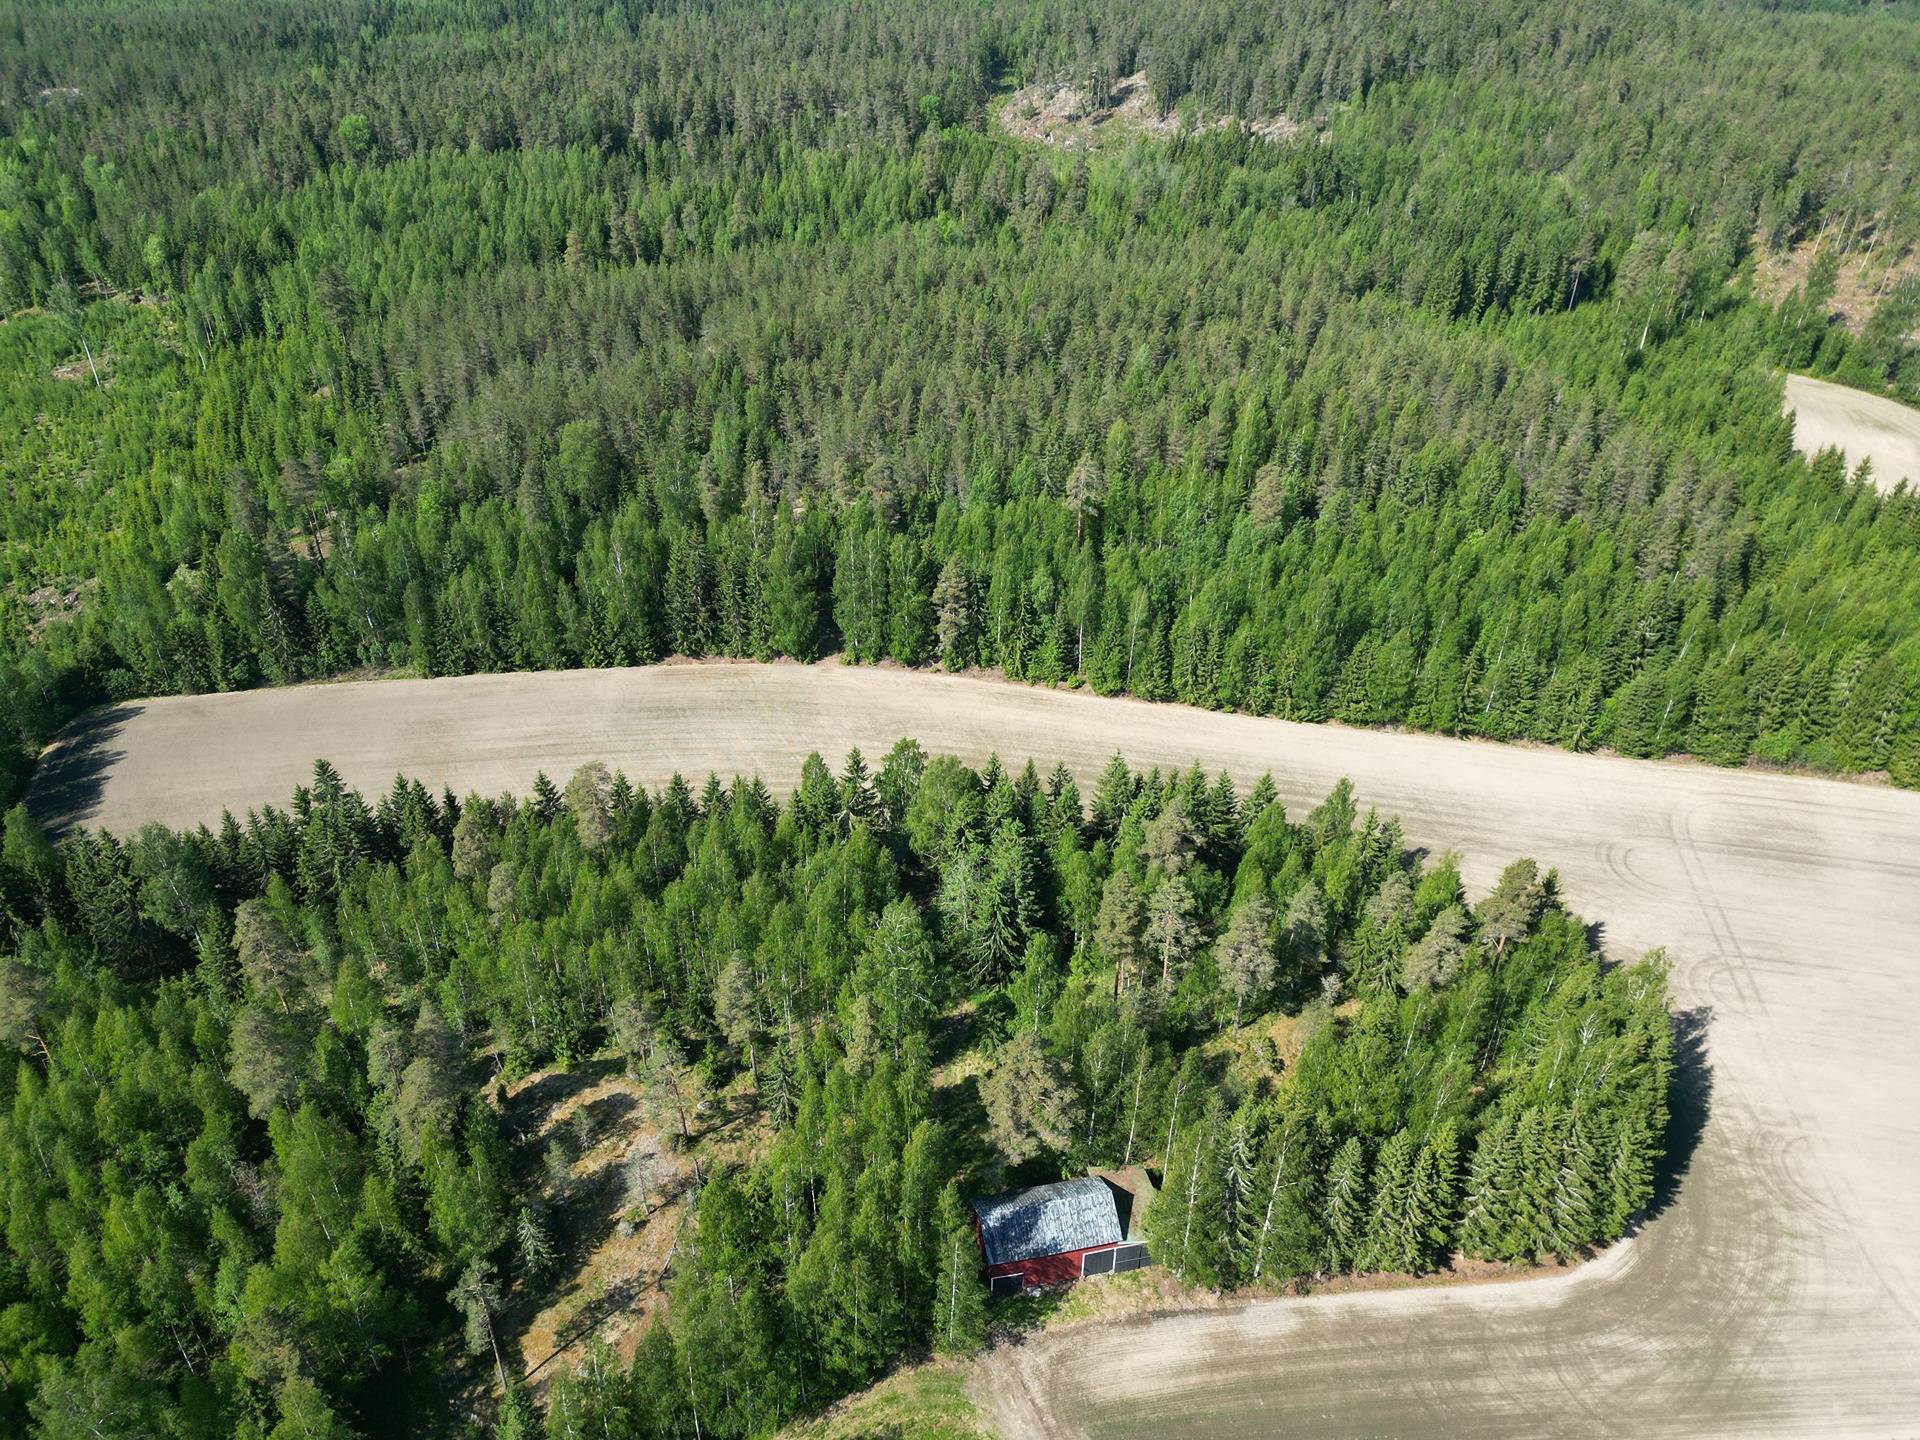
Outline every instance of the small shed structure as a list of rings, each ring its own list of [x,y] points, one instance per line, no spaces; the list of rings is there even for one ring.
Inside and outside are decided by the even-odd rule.
[[[1142,1170],[1104,1173],[972,1199],[971,1205],[993,1293],[1015,1293],[1029,1286],[1057,1285],[1089,1276],[1135,1270],[1150,1262],[1138,1225],[1152,1186]]]

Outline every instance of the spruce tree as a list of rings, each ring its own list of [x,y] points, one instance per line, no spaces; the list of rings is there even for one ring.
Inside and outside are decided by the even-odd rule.
[[[1604,1158],[1597,1144],[1593,1125],[1576,1110],[1561,1129],[1561,1150],[1553,1178],[1547,1236],[1553,1250],[1567,1258],[1586,1246],[1597,1232],[1598,1213],[1603,1213],[1608,1199],[1604,1192],[1599,1168]]]
[[[1282,1098],[1267,1128],[1250,1204],[1244,1209],[1237,1249],[1242,1273],[1249,1284],[1270,1276],[1282,1276],[1313,1268],[1323,1240],[1313,1206],[1312,1186],[1316,1148],[1312,1127],[1297,1098]]]
[[[1325,1268],[1333,1272],[1359,1262],[1363,1246],[1367,1238],[1367,1193],[1364,1150],[1359,1136],[1350,1136],[1337,1150],[1328,1169],[1322,1201],[1322,1217],[1326,1232]]]
[[[1216,1097],[1205,1110],[1177,1133],[1165,1167],[1163,1185],[1148,1213],[1148,1241],[1155,1260],[1171,1269],[1182,1283],[1214,1286],[1220,1283],[1226,1244],[1223,1223],[1223,1180],[1221,1158],[1225,1115]]]
[[[1373,1270],[1411,1270],[1418,1269],[1423,1238],[1414,1222],[1418,1205],[1414,1191],[1415,1149],[1412,1135],[1403,1129],[1384,1142],[1375,1160],[1371,1186],[1372,1196],[1364,1233],[1354,1259],[1355,1268]]]
[[[932,1293],[931,1331],[936,1352],[954,1357],[974,1353],[984,1342],[986,1331],[986,1292],[978,1240],[957,1183],[951,1180],[939,1197],[936,1237],[939,1258],[937,1278]]]
[[[1219,1151],[1219,1221],[1215,1229],[1220,1255],[1219,1268],[1221,1285],[1238,1284],[1247,1270],[1242,1244],[1254,1212],[1258,1174],[1258,1120],[1251,1103],[1243,1105],[1228,1124],[1224,1142]]]
[[[1422,1148],[1415,1170],[1413,1190],[1423,1260],[1445,1255],[1454,1244],[1456,1210],[1459,1203],[1459,1145],[1456,1125],[1450,1120],[1440,1123]]]
[[[1509,1226],[1502,1242],[1506,1259],[1532,1258],[1551,1250],[1553,1243],[1554,1198],[1560,1171],[1562,1117],[1558,1111],[1543,1107],[1529,1107],[1520,1117],[1516,1138],[1517,1181]]]
[[[1502,1109],[1478,1136],[1463,1195],[1460,1225],[1460,1244],[1467,1253],[1483,1258],[1500,1258],[1508,1252],[1506,1237],[1511,1225],[1511,1214],[1517,1170],[1517,1137],[1511,1116]]]
[[[1623,1231],[1631,1219],[1653,1197],[1655,1164],[1659,1149],[1644,1119],[1630,1111],[1617,1119],[1613,1127],[1612,1143],[1605,1169],[1607,1203],[1603,1229],[1609,1236]]]

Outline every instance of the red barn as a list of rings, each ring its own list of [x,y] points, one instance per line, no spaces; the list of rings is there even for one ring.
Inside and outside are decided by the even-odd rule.
[[[1016,1293],[1028,1287],[1058,1285],[1089,1276],[1132,1270],[1149,1263],[1145,1245],[1139,1241],[1139,1219],[1149,1187],[1143,1174],[1132,1189],[1104,1175],[1086,1177],[970,1200],[993,1293]]]

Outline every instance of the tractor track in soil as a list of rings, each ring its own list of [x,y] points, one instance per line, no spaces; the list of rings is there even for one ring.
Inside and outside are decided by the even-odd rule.
[[[1920,795],[1846,782],[1285,722],[892,668],[707,663],[610,670],[347,683],[123,704],[81,719],[43,761],[31,803],[45,821],[131,831],[147,820],[189,826],[285,799],[321,756],[371,794],[402,772],[456,792],[525,790],[538,770],[561,783],[580,762],[600,758],[641,783],[756,773],[780,789],[815,749],[835,763],[855,744],[874,762],[899,735],[970,760],[1065,762],[1086,785],[1116,750],[1138,765],[1225,767],[1245,784],[1270,771],[1290,807],[1314,804],[1340,776],[1352,777],[1361,802],[1400,816],[1410,844],[1459,851],[1468,886],[1483,889],[1516,854],[1556,867],[1569,905],[1593,922],[1616,957],[1667,946],[1680,1021],[1698,1031],[1676,1093],[1675,1163],[1654,1213],[1636,1234],[1580,1269],[1539,1280],[1280,1300],[1047,1333],[995,1351],[980,1366],[976,1393],[1008,1435],[1400,1435],[1916,1435],[1920,1413],[1920,1025]]]

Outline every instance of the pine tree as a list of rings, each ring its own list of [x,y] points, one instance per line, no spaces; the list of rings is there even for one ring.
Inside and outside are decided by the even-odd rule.
[[[1271,936],[1272,910],[1263,894],[1257,893],[1236,907],[1218,949],[1221,970],[1235,1001],[1233,1024],[1238,1031],[1243,1007],[1250,1001],[1257,1003],[1271,986],[1277,963]]]
[[[1533,928],[1545,899],[1545,889],[1536,863],[1529,859],[1518,859],[1505,868],[1492,891],[1476,910],[1483,938],[1494,945],[1496,958],[1503,954],[1508,944],[1524,940]]]
[[[600,851],[612,840],[613,828],[609,807],[612,781],[607,768],[603,763],[595,761],[582,765],[569,781],[564,794],[564,806],[573,819],[581,843],[588,851]],[[538,803],[545,804],[545,797],[540,795]]]
[[[1466,958],[1468,919],[1465,911],[1457,905],[1449,905],[1435,916],[1425,935],[1407,949],[1401,965],[1401,983],[1408,993],[1417,993],[1443,987],[1450,983]]]
[[[51,976],[8,958],[0,960],[0,1045],[21,1054],[36,1055],[49,1070],[54,1062],[48,1038],[54,1027],[50,1023],[49,1005],[53,992]]]
[[[484,1355],[491,1352],[497,1379],[502,1390],[506,1389],[506,1376],[494,1317],[499,1311],[500,1297],[491,1266],[482,1260],[475,1260],[461,1274],[450,1297],[464,1319],[467,1350],[473,1355]]]
[[[1145,941],[1148,952],[1159,965],[1161,991],[1171,991],[1176,972],[1182,969],[1200,939],[1199,928],[1194,918],[1194,901],[1188,882],[1178,874],[1161,881],[1148,901]]]

